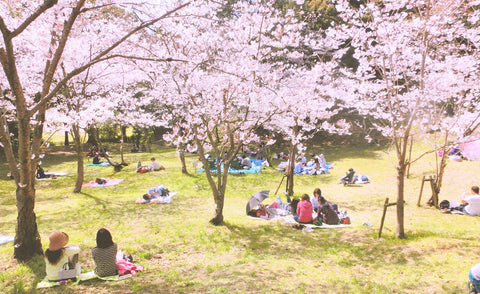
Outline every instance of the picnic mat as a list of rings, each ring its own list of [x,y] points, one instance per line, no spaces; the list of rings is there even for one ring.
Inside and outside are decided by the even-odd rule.
[[[45,172],[45,175],[50,176],[54,176],[58,177],[61,176],[65,176],[69,173],[65,172]]]
[[[345,224],[331,225],[325,224],[325,223],[320,226],[315,225],[311,224],[305,224],[301,223],[306,227],[315,228],[326,229],[339,228],[350,227],[353,225],[349,224]],[[294,220],[293,215],[288,215],[281,218],[290,224],[300,224]]]
[[[106,162],[102,162],[98,164],[96,164],[90,163],[86,165],[88,166],[110,166],[110,163]]]
[[[48,177],[42,178],[37,178],[37,180],[49,180],[56,179],[56,178],[61,176],[65,176],[69,173],[65,172],[45,172],[45,175]]]
[[[167,204],[171,203],[172,199],[172,197],[176,195],[179,192],[169,192],[167,196],[159,197],[152,199],[150,202],[146,203],[147,204],[152,204],[156,203],[163,204]],[[141,198],[136,199],[135,203],[138,204],[145,204],[145,202],[145,199]]]
[[[133,276],[129,274],[130,275],[121,276],[117,275],[104,277],[100,277],[96,275],[94,271],[90,271],[92,272],[81,273],[78,277],[77,275],[76,281],[70,281],[66,282],[66,280],[60,281],[50,281],[45,277],[42,281],[37,284],[37,289],[46,288],[67,284],[77,285],[80,281],[85,281],[97,278],[103,280],[113,281],[122,280],[129,277]]]
[[[116,185],[125,180],[123,179],[121,179],[107,178],[105,184],[99,184],[94,181],[91,181],[82,185],[82,187],[102,187]]]
[[[14,241],[14,237],[13,236],[1,235],[0,236],[0,244],[3,244],[9,242]]]

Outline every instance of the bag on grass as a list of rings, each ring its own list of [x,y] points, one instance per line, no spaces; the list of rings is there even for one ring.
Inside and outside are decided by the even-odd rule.
[[[339,218],[333,207],[331,203],[326,203],[328,204],[323,205],[318,214],[318,219],[322,219],[323,223],[330,225],[335,225],[339,224]]]

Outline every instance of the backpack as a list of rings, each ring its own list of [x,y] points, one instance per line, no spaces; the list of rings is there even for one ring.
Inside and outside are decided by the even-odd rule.
[[[335,225],[339,224],[339,219],[338,215],[333,208],[331,203],[326,203],[328,204],[323,205],[319,211],[318,216],[318,218],[323,220],[323,224],[324,223],[331,225]]]
[[[161,197],[162,196],[168,196],[169,192],[170,191],[166,188],[161,188],[159,193]]]

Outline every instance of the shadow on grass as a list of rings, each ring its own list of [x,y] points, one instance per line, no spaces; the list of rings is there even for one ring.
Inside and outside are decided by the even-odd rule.
[[[87,193],[83,192],[82,192],[78,194],[83,195],[95,201],[97,204],[102,205],[103,209],[106,209],[106,201],[103,200],[97,197]]]
[[[337,260],[337,262],[346,265],[350,265],[353,260],[361,260],[373,267],[380,267],[384,264],[385,260],[399,264],[404,264],[409,260],[422,258],[417,251],[401,251],[401,244],[392,244],[389,242],[374,242],[369,238],[365,239],[364,235],[360,235],[350,231],[347,233],[348,228],[342,229],[318,229],[311,233],[305,233],[300,230],[294,229],[291,224],[284,225],[276,224],[271,224],[255,227],[244,227],[225,222],[224,225],[230,232],[231,236],[230,240],[244,247],[247,251],[259,256],[269,255],[281,258],[296,257],[300,251],[303,257],[309,259],[322,259],[328,256]]]

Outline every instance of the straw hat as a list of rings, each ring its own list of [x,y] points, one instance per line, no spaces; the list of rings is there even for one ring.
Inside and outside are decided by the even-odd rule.
[[[55,251],[60,249],[66,246],[69,240],[69,238],[67,234],[63,232],[57,231],[53,231],[49,236],[50,243],[48,249],[51,251]]]

